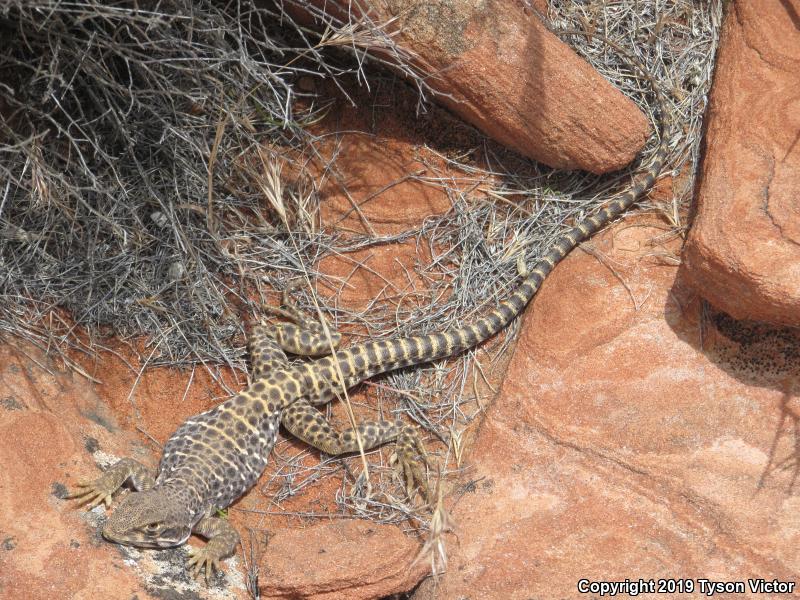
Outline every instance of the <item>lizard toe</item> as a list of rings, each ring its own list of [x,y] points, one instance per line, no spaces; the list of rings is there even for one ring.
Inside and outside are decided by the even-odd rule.
[[[119,486],[113,484],[115,483],[104,476],[92,481],[83,481],[76,484],[76,489],[67,494],[66,498],[77,500],[79,505],[85,505],[88,511],[102,503],[109,507],[111,506],[112,496]]]
[[[193,578],[197,578],[203,573],[206,585],[210,585],[210,577],[217,571],[221,571],[219,560],[222,558],[217,550],[213,541],[201,548],[189,548],[188,552],[189,556],[187,560],[187,568],[191,570]]]

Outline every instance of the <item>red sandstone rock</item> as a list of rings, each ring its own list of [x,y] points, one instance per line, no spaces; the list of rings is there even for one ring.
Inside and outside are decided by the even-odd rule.
[[[358,520],[336,520],[305,528],[288,528],[280,530],[270,541],[268,548],[271,557],[265,561],[265,578],[268,582],[262,589],[263,596],[269,598],[312,598],[322,600],[337,600],[343,598],[355,600],[368,600],[385,597],[392,593],[410,589],[425,575],[428,566],[421,564],[409,570],[419,550],[399,529]]]
[[[344,3],[353,11],[364,8],[376,23],[391,22],[397,43],[418,58],[417,65],[425,74],[436,74],[428,82],[440,95],[437,100],[486,134],[520,153],[554,167],[602,173],[619,169],[629,163],[644,145],[649,131],[648,121],[631,100],[625,97],[559,39],[547,30],[538,18],[526,12],[522,3],[515,0],[493,0],[478,3],[467,1],[374,0],[360,3]],[[317,6],[341,17],[346,14],[333,1],[317,0]]]
[[[579,249],[553,271],[527,315],[499,397],[488,411],[468,460],[473,464],[452,512],[458,534],[449,538],[449,569],[435,588],[425,582],[415,598],[576,598],[579,579],[623,581],[627,578],[703,578],[740,581],[752,577],[800,581],[800,501],[792,486],[798,467],[782,470],[774,467],[797,453],[782,389],[748,383],[721,368],[700,350],[699,300],[691,289],[676,279],[677,269],[654,259],[650,240],[664,231],[638,218],[633,227],[620,224],[591,242],[617,273]],[[679,249],[674,241],[662,249],[674,255]]]
[[[653,260],[654,248],[644,245],[661,230],[621,225],[591,242],[614,266],[616,276],[590,255],[577,251],[553,272],[526,318],[519,346],[497,402],[490,409],[468,460],[470,486],[460,489],[453,512],[458,537],[449,536],[450,570],[438,584],[437,598],[574,597],[578,578],[691,577],[741,579],[750,576],[799,579],[800,505],[791,489],[793,472],[767,469],[795,451],[790,425],[783,425],[784,394],[779,390],[743,383],[700,353],[696,303],[674,270]],[[105,382],[93,389],[81,377],[48,373],[8,346],[1,347],[0,444],[0,509],[6,517],[0,525],[0,596],[23,597],[31,588],[44,591],[38,597],[145,598],[155,582],[204,597],[244,597],[242,555],[226,563],[228,588],[205,589],[182,581],[184,552],[129,552],[96,538],[101,508],[87,516],[50,493],[53,482],[67,485],[98,472],[88,448],[100,445],[94,457],[132,455],[154,465],[159,452],[135,428],[139,425],[161,444],[183,419],[218,402],[223,393],[201,368],[184,399],[189,374],[163,368],[144,372],[132,397],[140,416],[136,419],[128,395],[138,375],[108,358],[82,367]],[[310,525],[272,515],[266,518],[247,511],[269,509],[264,488],[280,459],[273,456],[264,479],[229,512],[240,531],[257,530],[262,597],[375,598],[410,589],[426,572],[423,565],[407,570],[420,544],[395,529],[355,520],[320,521]],[[395,259],[408,266],[413,246],[378,246],[366,265],[377,273],[356,273],[359,288],[348,291],[347,305],[363,306],[387,277],[397,285],[407,283]],[[334,513],[332,479],[285,502],[284,509]],[[321,266],[334,276],[349,273],[349,263],[332,261]],[[387,184],[374,177],[362,191],[367,197]],[[281,442],[280,455],[301,444]],[[233,390],[242,386],[229,373],[225,379]],[[424,218],[427,199],[420,199],[418,219]],[[363,262],[369,251],[351,257]],[[677,253],[674,241],[665,251]]]
[[[409,142],[386,139],[374,139],[366,135],[349,133],[343,135],[336,148],[339,158],[337,164],[345,174],[344,181],[329,179],[320,194],[325,200],[320,204],[321,219],[326,226],[345,232],[356,232],[374,235],[386,235],[406,231],[413,224],[417,224],[427,217],[444,213],[452,207],[447,195],[441,188],[422,183],[414,177],[429,174],[423,164],[414,157],[415,146]],[[343,186],[347,191],[347,196],[342,192]]]
[[[759,3],[740,1],[730,3],[724,25],[708,119],[705,154],[698,188],[697,213],[684,252],[685,273],[699,292],[714,305],[735,317],[762,320],[796,326],[800,325],[800,157],[800,37],[797,32],[800,0],[767,0]]]

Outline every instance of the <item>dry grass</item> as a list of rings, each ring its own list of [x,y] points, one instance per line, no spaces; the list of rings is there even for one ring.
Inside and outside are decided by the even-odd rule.
[[[300,107],[295,82],[302,77],[328,77],[338,82],[360,72],[364,64],[329,51],[359,43],[391,54],[393,41],[370,23],[330,25],[323,38],[313,38],[286,15],[242,2],[223,3],[170,0],[159,2],[73,2],[1,0],[0,7],[2,94],[0,98],[0,264],[3,274],[0,290],[6,301],[0,309],[0,329],[58,353],[70,347],[89,351],[70,325],[49,326],[63,308],[74,323],[99,340],[108,332],[124,338],[145,335],[156,349],[148,364],[184,365],[211,362],[243,367],[243,351],[232,342],[243,329],[237,314],[265,284],[275,288],[302,265],[313,265],[331,241],[317,232],[316,186],[304,162],[317,154],[318,140],[308,133],[306,126],[319,118],[326,105],[311,98]],[[282,175],[288,166],[293,170],[290,188]],[[298,251],[286,249],[290,237]]]

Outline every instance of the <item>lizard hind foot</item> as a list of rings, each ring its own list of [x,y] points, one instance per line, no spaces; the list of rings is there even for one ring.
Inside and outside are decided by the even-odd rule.
[[[425,501],[430,503],[431,495],[425,471],[431,466],[427,453],[416,429],[408,425],[403,425],[396,440],[395,451],[392,457],[392,462],[397,464],[397,469],[405,484],[405,489],[409,498],[413,498],[415,489],[419,489]]]

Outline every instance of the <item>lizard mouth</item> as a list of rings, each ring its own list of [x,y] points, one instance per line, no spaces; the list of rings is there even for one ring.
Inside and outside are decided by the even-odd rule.
[[[138,531],[132,531],[124,533],[116,532],[107,524],[102,530],[102,534],[105,539],[112,542],[125,545],[143,548],[153,548],[157,549],[169,548],[181,545],[187,540],[191,532],[187,532],[185,536],[153,538],[155,537],[149,537]]]
[[[102,534],[105,539],[112,542],[124,545],[143,548],[169,548],[180,544],[174,540],[168,540],[152,539],[144,537],[128,537],[123,535],[119,535],[110,531],[103,530]]]
[[[102,531],[103,537],[107,540],[116,543],[131,546],[149,548],[167,547],[167,543],[163,545],[159,540],[151,539],[138,535],[126,535],[123,533],[118,533],[106,526]]]
[[[128,545],[133,545],[133,541],[127,538],[117,534],[105,527],[102,531],[102,536],[107,540],[116,543]]]

